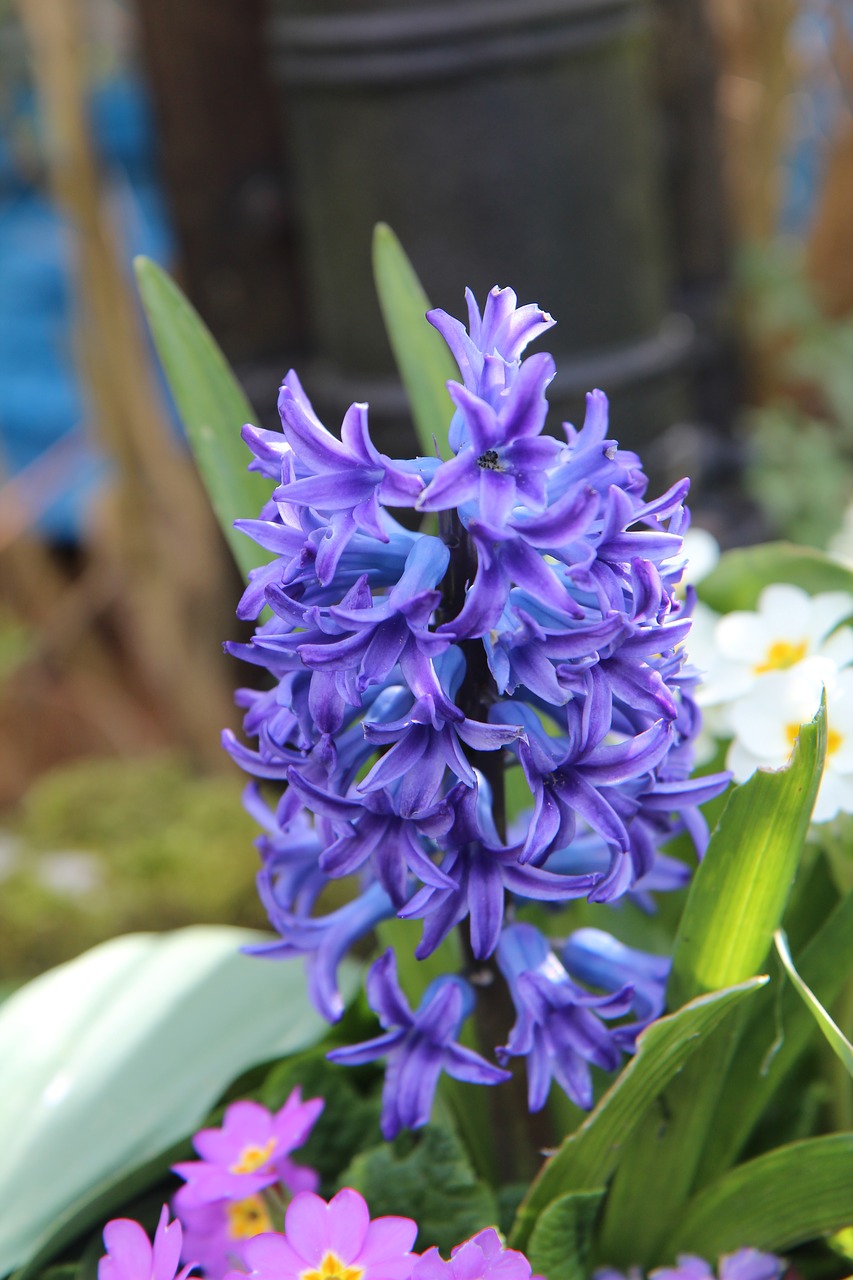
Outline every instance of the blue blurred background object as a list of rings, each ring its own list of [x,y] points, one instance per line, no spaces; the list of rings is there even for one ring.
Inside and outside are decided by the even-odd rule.
[[[66,229],[46,190],[31,144],[39,133],[35,96],[31,86],[19,83],[0,118],[0,460],[7,476],[20,476],[24,505],[41,533],[58,543],[75,540],[105,466],[87,438],[85,397],[74,365],[71,260]],[[122,251],[129,265],[133,255],[141,252],[168,266],[175,246],[158,177],[154,127],[147,95],[138,73],[118,68],[91,90],[90,118],[107,198],[115,210]]]

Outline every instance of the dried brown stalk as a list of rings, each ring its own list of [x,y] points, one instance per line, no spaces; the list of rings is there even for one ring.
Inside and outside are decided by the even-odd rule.
[[[219,763],[218,729],[230,717],[228,684],[219,658],[217,638],[226,624],[227,606],[222,597],[225,560],[209,507],[190,463],[169,430],[129,280],[122,265],[88,131],[85,108],[83,13],[79,0],[17,0],[30,46],[47,138],[48,173],[55,200],[68,220],[75,258],[75,343],[99,443],[116,465],[116,478],[100,516],[99,538],[92,544],[92,556],[109,580],[119,584],[120,601],[113,620],[147,693],[178,738],[209,763]]]

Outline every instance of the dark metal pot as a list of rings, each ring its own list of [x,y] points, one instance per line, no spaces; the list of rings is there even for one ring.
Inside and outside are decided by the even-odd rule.
[[[469,283],[480,300],[494,283],[513,285],[522,301],[538,301],[558,318],[558,327],[547,337],[560,371],[550,397],[559,413],[577,419],[585,389],[599,384],[613,395],[620,417],[613,425],[625,442],[639,443],[673,420],[677,410],[677,371],[690,345],[690,324],[668,314],[668,275],[657,178],[655,126],[647,93],[645,10],[640,0],[370,0],[280,0],[273,4],[270,30],[293,166],[294,197],[301,221],[312,329],[323,393],[331,409],[357,397],[370,399],[374,427],[389,449],[404,412],[372,284],[369,248],[373,224],[386,220],[399,235],[434,304],[464,315],[463,286]]]

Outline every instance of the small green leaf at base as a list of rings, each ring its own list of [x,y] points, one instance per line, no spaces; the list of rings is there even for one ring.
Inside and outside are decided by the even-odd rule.
[[[358,1155],[340,1178],[341,1186],[351,1186],[362,1194],[370,1206],[372,1217],[389,1215],[416,1216],[419,1226],[417,1245],[419,1251],[436,1244],[447,1256],[452,1248],[480,1230],[498,1222],[498,1207],[492,1190],[475,1176],[460,1142],[450,1130],[438,1125],[429,1125],[415,1134],[403,1134],[393,1143],[375,1147]]]
[[[603,1188],[593,1191],[568,1194],[554,1201],[538,1219],[530,1241],[528,1256],[534,1273],[546,1276],[548,1280],[586,1280],[590,1272],[589,1264],[592,1234],[599,1207],[605,1192]]]

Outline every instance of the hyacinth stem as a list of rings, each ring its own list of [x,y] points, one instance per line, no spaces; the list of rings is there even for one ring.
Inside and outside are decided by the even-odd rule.
[[[529,1181],[538,1170],[542,1151],[553,1145],[554,1133],[546,1112],[530,1114],[523,1068],[514,1063],[512,1080],[488,1091],[491,1126],[495,1141],[497,1183]],[[469,928],[459,927],[462,948],[468,962],[468,977],[478,992],[474,1020],[479,1050],[487,1055],[506,1041],[516,1013],[506,984],[502,981],[494,958],[477,960],[471,949]],[[455,618],[462,608],[468,586],[476,570],[476,552],[455,511],[440,513],[440,533],[451,553],[449,567],[441,589],[447,618]],[[471,640],[460,643],[466,660],[466,673],[456,702],[469,718],[487,722],[489,709],[499,696],[481,640]],[[489,784],[495,827],[502,842],[506,842],[505,752],[471,751],[470,762]]]

